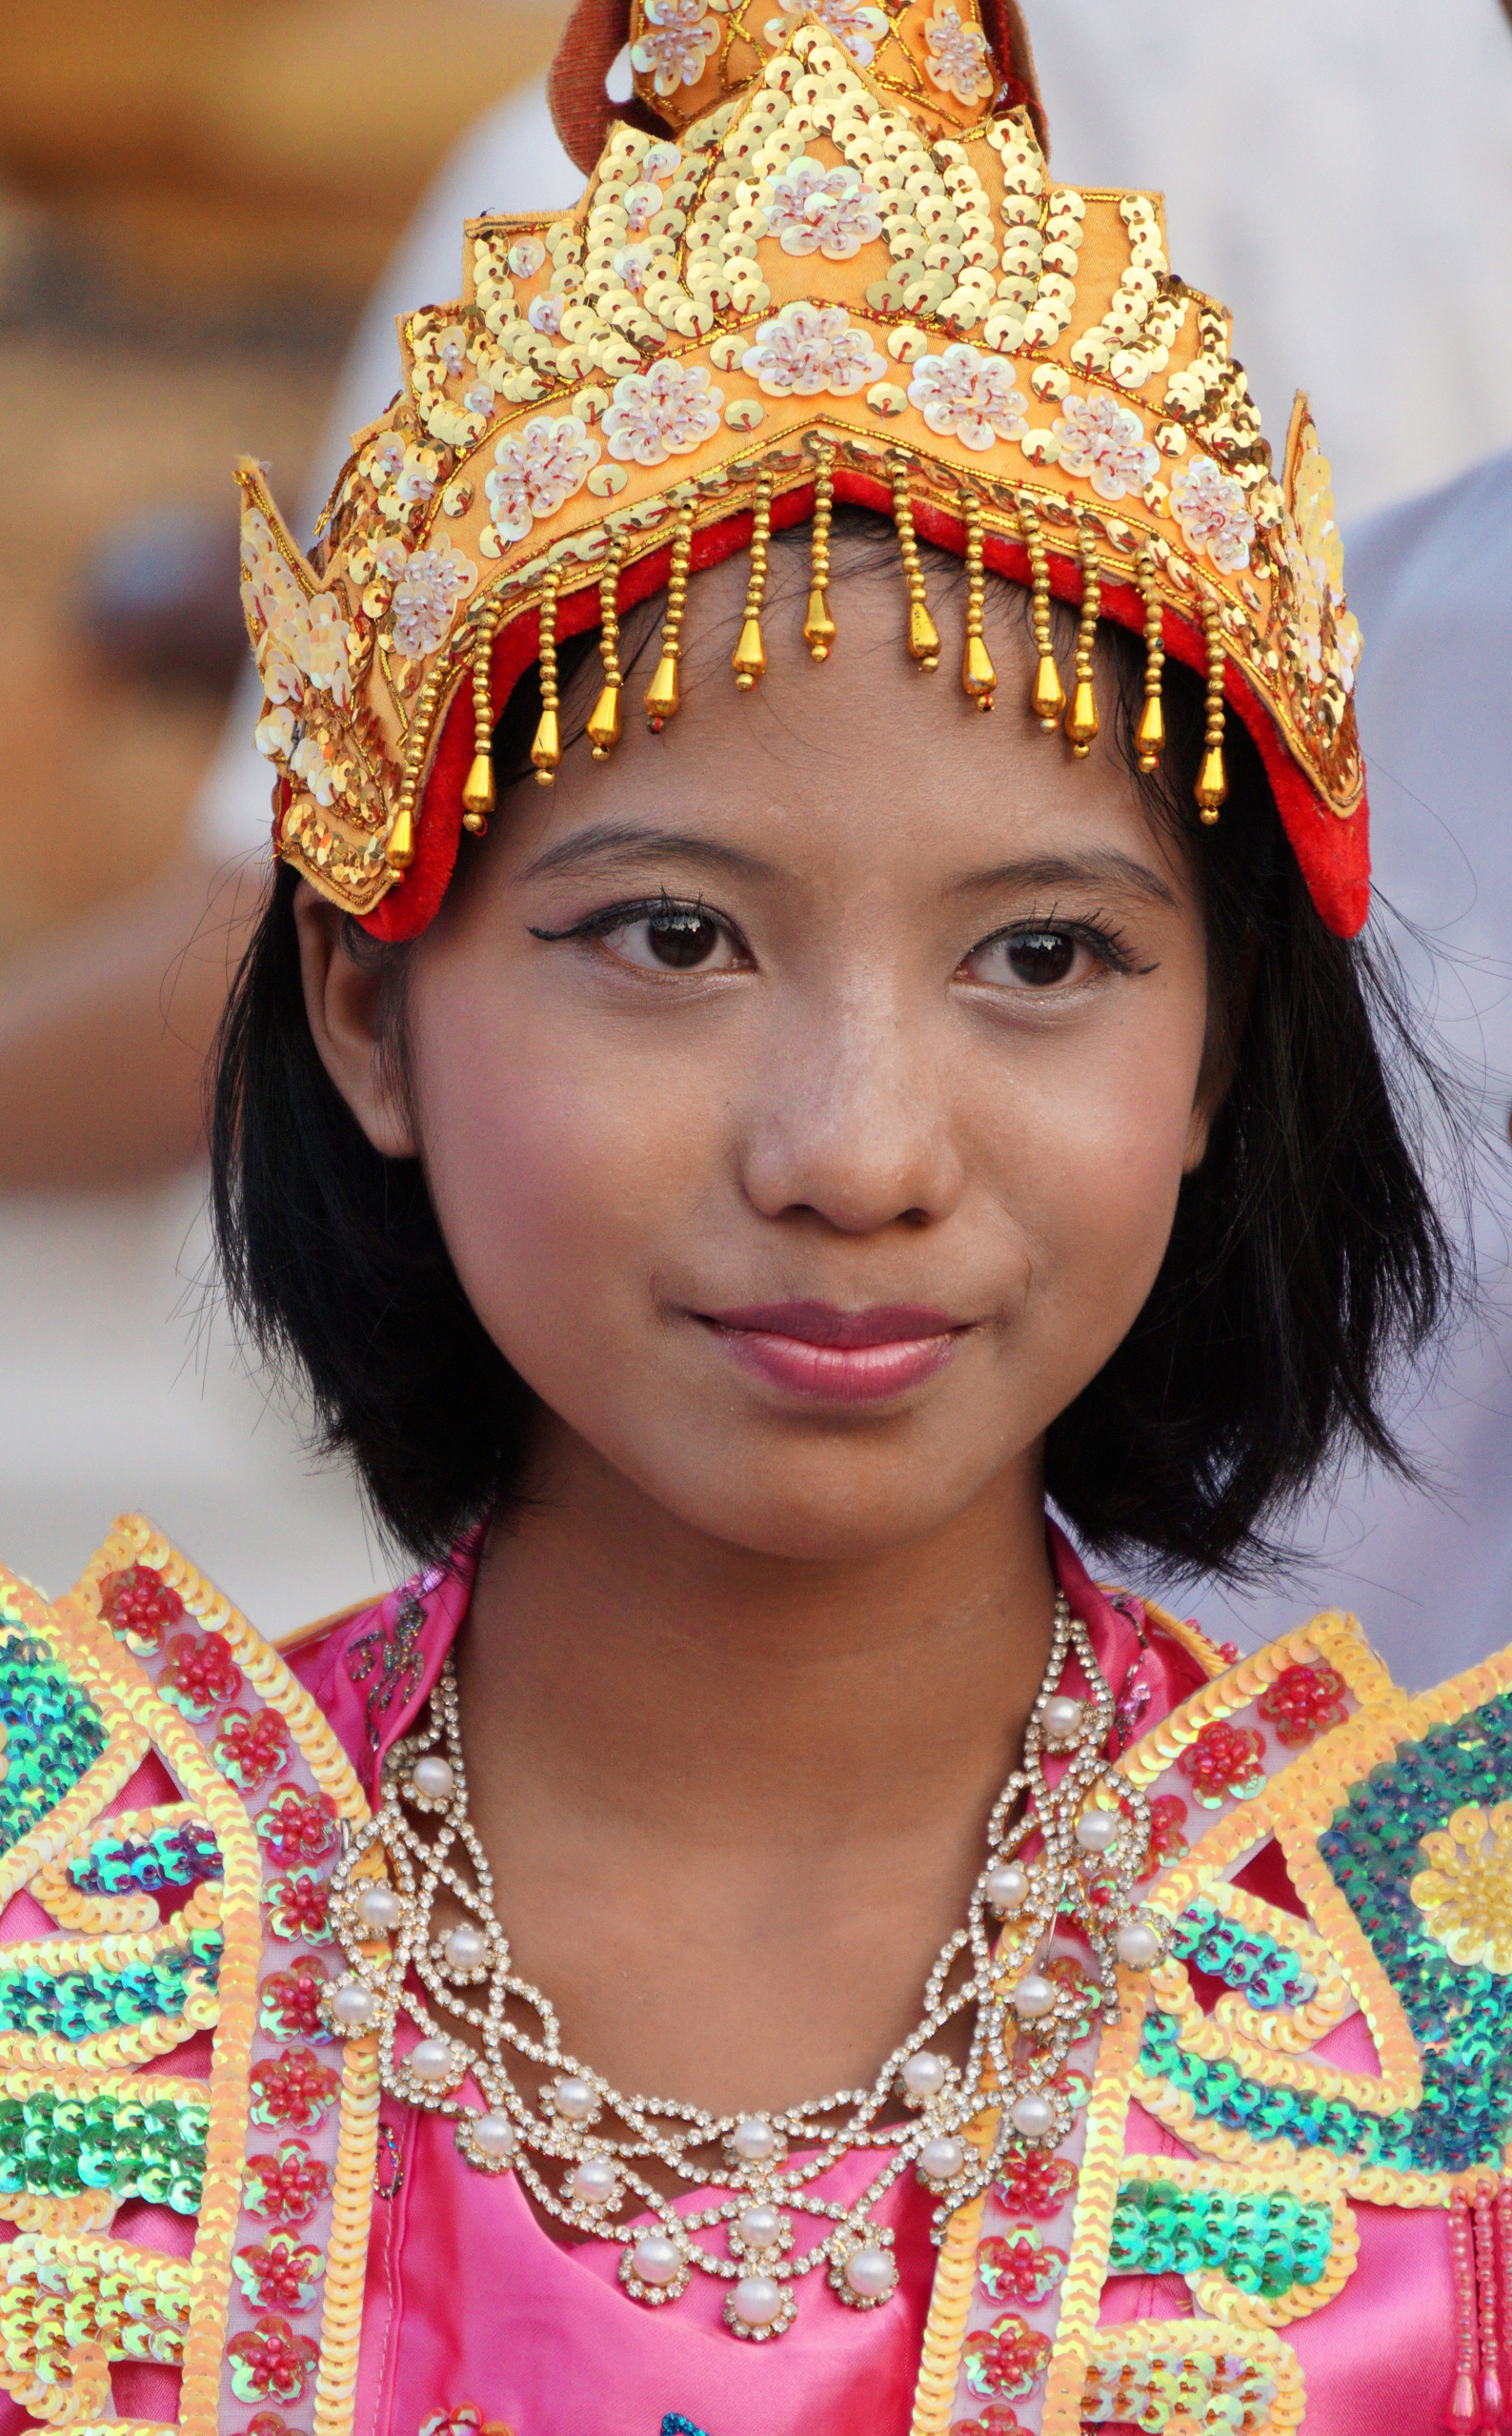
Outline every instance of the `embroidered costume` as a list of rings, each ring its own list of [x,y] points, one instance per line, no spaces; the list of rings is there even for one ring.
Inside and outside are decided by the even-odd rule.
[[[930,2194],[910,2180],[882,2205],[900,2277],[885,2309],[804,2308],[778,2344],[734,2345],[698,2283],[670,2310],[627,2299],[609,2243],[564,2249],[533,2219],[514,2178],[468,2163],[447,2114],[380,2099],[375,2034],[340,2038],[329,1997],[343,1969],[326,1902],[343,1846],[368,1817],[383,1760],[422,1715],[468,1604],[472,1553],[277,1654],[143,1521],[126,1518],[70,1594],[50,1606],[19,1581],[0,1581],[0,1711],[5,1730],[0,2155],[10,2235],[0,2253],[0,2378],[19,2406],[0,2423],[286,2436],[635,2436],[689,2426],[709,2436],[1002,2435],[1108,2426],[1413,2436],[1449,2406],[1469,2429],[1504,2367],[1512,2182],[1501,2179],[1512,2105],[1506,2017],[1512,2001],[1512,1653],[1420,1699],[1395,1690],[1350,1618],[1327,1614],[1238,1663],[1175,1620],[1099,1592],[1058,1539],[1058,1577],[1118,1701],[1116,1774],[1149,1796],[1156,1828],[1144,1900],[1172,1924],[1163,1959],[1120,1973],[1119,2020],[1100,2035],[1093,2007],[1065,2070],[1074,2127],[1054,2148],[1016,2138],[991,2188],[930,2243]],[[1047,1968],[1075,1983],[1087,1949],[1058,1936]]]

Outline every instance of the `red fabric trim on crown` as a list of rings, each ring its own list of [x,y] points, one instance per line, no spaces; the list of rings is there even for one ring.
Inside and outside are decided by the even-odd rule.
[[[1316,907],[1330,931],[1348,939],[1361,928],[1369,910],[1368,803],[1364,798],[1349,820],[1340,820],[1310,785],[1262,700],[1231,662],[1226,671],[1225,698],[1257,743],[1285,829]],[[474,754],[472,689],[463,684],[449,708],[421,799],[414,863],[361,925],[376,938],[394,943],[419,935],[434,917],[453,873],[461,834],[462,791]],[[538,609],[518,615],[495,642],[491,680],[495,724],[520,675],[536,660],[538,646]],[[696,535],[690,560],[694,572],[713,565],[749,544],[753,517],[744,509]],[[618,595],[621,611],[665,587],[670,566],[671,542],[623,572]],[[890,485],[852,468],[835,467],[835,496],[892,516]],[[1162,633],[1167,653],[1205,674],[1207,645],[1200,630],[1167,607]],[[598,624],[597,574],[558,603],[558,635],[563,639]],[[961,558],[965,549],[965,525],[942,511],[917,502],[914,517],[918,535]],[[1137,586],[1103,582],[1102,613],[1136,632],[1143,632],[1145,606]],[[1025,546],[988,535],[983,558],[994,570],[1026,588],[1031,580]],[[1049,563],[1052,592],[1072,604],[1081,599],[1081,572],[1075,562],[1052,554]],[[780,528],[812,516],[813,490],[804,488],[774,501],[773,523]]]

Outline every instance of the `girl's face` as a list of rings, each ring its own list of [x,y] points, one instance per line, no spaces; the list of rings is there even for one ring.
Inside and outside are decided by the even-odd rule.
[[[1154,829],[1106,736],[1114,704],[1103,678],[1104,737],[1081,763],[1022,713],[1032,670],[1016,594],[990,586],[988,638],[1002,689],[995,716],[978,716],[949,669],[916,674],[903,655],[900,579],[857,573],[834,594],[841,639],[826,667],[810,662],[797,601],[774,599],[765,621],[770,670],[755,693],[737,694],[728,665],[748,576],[743,558],[698,578],[690,593],[680,715],[660,737],[647,733],[629,686],[625,738],[607,766],[575,743],[552,789],[515,788],[481,854],[414,953],[407,994],[412,1117],[385,1087],[373,982],[344,956],[312,896],[300,908],[312,1017],[327,1066],[380,1150],[420,1157],[460,1281],[484,1327],[542,1403],[543,1459],[579,1440],[685,1525],[771,1555],[854,1558],[931,1533],[1010,1474],[1038,1481],[1043,1432],[1110,1356],[1144,1303],[1165,1250],[1181,1177],[1205,1147],[1207,989],[1202,916],[1181,850]]]

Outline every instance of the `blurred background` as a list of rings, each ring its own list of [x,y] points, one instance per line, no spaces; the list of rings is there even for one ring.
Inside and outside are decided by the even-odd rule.
[[[247,889],[255,883],[269,790],[230,705],[245,659],[235,600],[234,455],[265,458],[291,509],[342,453],[341,434],[384,406],[398,376],[386,314],[456,288],[463,211],[569,203],[580,185],[551,141],[538,85],[566,10],[534,0],[9,0],[0,119],[0,1033],[99,966],[98,1016],[56,1068],[42,1129],[20,1084],[0,1090],[0,1555],[51,1591],[67,1585],[121,1507],[142,1506],[270,1633],[357,1597],[385,1571],[348,1486],[307,1460],[303,1418],[247,1372],[207,1289],[202,1174],[181,1127],[138,1113],[111,1079],[121,1023],[104,983],[133,942],[153,965],[156,1043],[192,1069]],[[1282,436],[1293,386],[1310,388],[1348,523],[1512,445],[1512,36],[1497,0],[1252,0],[1240,10],[1165,0],[1029,0],[1058,173],[1079,182],[1164,188],[1175,267],[1228,302],[1272,438]],[[369,298],[408,231],[413,287],[380,298],[331,426],[342,368]]]

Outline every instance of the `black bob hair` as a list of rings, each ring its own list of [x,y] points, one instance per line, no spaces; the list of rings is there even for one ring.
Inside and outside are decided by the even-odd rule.
[[[1364,943],[1333,937],[1313,907],[1252,741],[1237,717],[1227,722],[1230,794],[1218,826],[1199,828],[1192,791],[1205,733],[1202,681],[1177,661],[1164,668],[1168,745],[1159,773],[1139,775],[1131,739],[1142,700],[1143,645],[1105,622],[1098,654],[1117,688],[1117,740],[1152,818],[1186,839],[1204,902],[1217,1047],[1231,1076],[1203,1163],[1182,1182],[1171,1240],[1155,1286],[1129,1336],[1047,1432],[1047,1492],[1082,1542],[1109,1556],[1154,1556],[1169,1571],[1244,1577],[1282,1562],[1275,1529],[1319,1477],[1353,1451],[1406,1472],[1384,1410],[1393,1370],[1430,1343],[1457,1296],[1454,1253],[1421,1175],[1420,1116],[1446,1088],[1417,1043],[1395,979]],[[212,1211],[219,1264],[233,1313],[263,1356],[297,1378],[312,1397],[324,1451],[352,1462],[382,1529],[414,1555],[440,1557],[470,1522],[523,1494],[535,1398],[488,1337],[461,1290],[417,1161],[392,1161],[373,1149],[320,1064],[306,1017],[292,910],[295,873],[282,867],[237,976],[217,1045],[212,1090]],[[518,682],[493,738],[498,795],[525,780],[541,698],[534,670]],[[835,518],[836,580],[892,542],[876,517],[853,508]],[[349,922],[347,944],[394,980],[401,1019],[405,947],[383,947]],[[597,640],[591,632],[561,650],[563,694]],[[958,561],[928,551],[942,587],[960,581]]]

